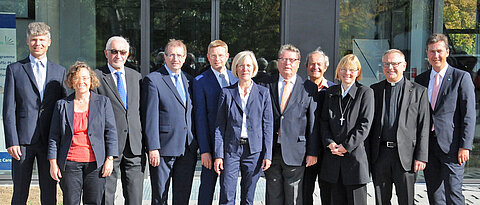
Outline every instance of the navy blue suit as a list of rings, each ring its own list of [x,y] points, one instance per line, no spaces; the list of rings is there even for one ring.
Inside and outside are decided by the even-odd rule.
[[[190,84],[191,77],[182,72],[181,76],[186,95],[186,104],[184,104],[167,70],[166,65],[162,67],[146,76],[143,81],[142,98],[142,104],[141,109],[147,149],[149,151],[154,150],[158,150],[160,154],[160,165],[156,167],[150,166],[151,181],[152,187],[152,204],[166,204],[168,197],[168,190],[171,176],[173,179],[173,204],[188,204],[190,196],[191,188],[196,160],[196,151],[198,147],[197,143],[193,136],[192,129],[192,104],[189,84]]]
[[[198,141],[200,152],[200,154],[211,153],[213,158],[215,130],[215,121],[218,108],[217,103],[221,88],[214,73],[210,67],[206,71],[196,77],[193,81],[193,96],[195,131],[195,136]],[[199,190],[198,201],[199,205],[206,204],[212,204],[213,196],[217,179],[217,175],[213,169],[209,169],[203,166],[202,165],[201,182]],[[227,69],[227,73],[231,84],[235,84],[238,79]]]
[[[462,186],[464,171],[464,165],[458,164],[458,150],[462,148],[471,150],[473,141],[476,119],[474,86],[471,77],[467,72],[448,66],[439,91],[435,107],[431,113],[435,131],[430,133],[428,163],[424,172],[430,204],[464,204],[465,200],[462,191]],[[416,77],[415,81],[420,84],[428,88],[430,79],[431,69]]]
[[[12,204],[25,204],[27,200],[29,191],[34,159],[37,158],[38,171],[41,193],[41,200],[42,204],[56,204],[56,182],[50,177],[49,170],[49,163],[47,159],[47,148],[50,125],[53,110],[56,101],[66,96],[66,90],[63,84],[66,72],[65,68],[50,61],[47,61],[46,70],[46,76],[43,99],[41,100],[39,91],[31,64],[29,58],[27,58],[7,66],[5,80],[3,110],[3,118],[6,147],[16,146],[20,146],[22,154],[19,160],[12,159],[12,175],[14,186],[14,191],[12,199]]]
[[[256,184],[260,176],[262,163],[263,159],[267,159],[272,160],[273,122],[273,115],[270,94],[268,89],[252,82],[253,84],[245,107],[245,111],[242,110],[242,102],[239,91],[238,84],[223,88],[219,98],[217,117],[215,127],[215,159],[222,158],[224,162],[224,169],[221,174],[220,179],[220,204],[235,204],[235,198],[238,175],[238,171],[241,170],[241,204],[253,204],[255,192]],[[244,113],[246,116],[246,123],[248,139],[248,144],[241,144],[240,140],[242,128],[242,121]]]

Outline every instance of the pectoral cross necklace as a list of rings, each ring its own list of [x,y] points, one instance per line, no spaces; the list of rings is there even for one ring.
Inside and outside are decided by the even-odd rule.
[[[342,109],[342,98],[340,98],[339,101],[339,105],[341,113],[341,118],[339,119],[340,123],[340,126],[343,126],[343,121],[345,120],[344,115],[348,107],[350,102],[350,98],[349,98],[345,107],[345,109]]]

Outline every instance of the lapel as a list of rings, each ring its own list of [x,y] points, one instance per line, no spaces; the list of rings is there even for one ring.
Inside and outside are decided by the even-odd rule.
[[[280,107],[279,96],[278,92],[279,92],[278,82],[279,78],[279,74],[278,74],[272,79],[273,81],[271,83],[271,87],[270,92],[273,97],[271,100],[272,100],[272,105],[275,111],[276,109],[281,115],[280,111]]]
[[[450,66],[448,66],[444,77],[443,78],[441,86],[436,100],[434,112],[435,112],[436,109],[443,101],[442,97],[446,96],[447,88],[449,88],[451,86],[452,82],[452,74],[454,69]]]
[[[94,120],[96,116],[97,113],[100,113],[101,107],[100,109],[101,104],[100,99],[98,95],[92,92],[89,93],[91,93],[89,105],[89,111],[88,120],[89,128],[92,123],[89,122],[94,122]],[[89,137],[92,131],[95,129],[88,129]]]
[[[303,79],[299,76],[297,74],[296,79],[296,80],[293,88],[290,94],[290,96],[286,104],[285,108],[284,113],[288,111],[291,108],[289,107],[295,106],[296,103],[295,103],[301,92],[301,89],[303,89]],[[277,84],[278,86],[278,83]]]
[[[38,87],[33,70],[31,63],[28,56],[27,56],[26,63],[22,65],[23,68],[27,74],[30,80],[34,85],[35,89],[34,90],[37,95],[40,96],[39,90]]]
[[[376,98],[377,101],[380,100],[382,101],[377,102],[377,104],[379,107],[374,108],[380,110],[381,110],[380,117],[380,124],[379,129],[382,130],[383,126],[385,110],[385,93],[387,80],[384,80],[380,85],[381,90],[377,91],[379,95],[380,95],[378,99]],[[382,132],[381,130],[380,133]]]
[[[135,82],[132,78],[134,75],[130,69],[127,69],[127,67],[124,67],[125,72],[125,76],[127,93],[127,104],[131,105],[135,104],[132,102],[139,99],[134,99],[133,93],[139,92],[134,89],[138,87],[136,86],[132,85],[136,83],[138,84],[140,82]]]
[[[120,96],[119,95],[117,87],[108,66],[103,66],[105,67],[100,68],[102,72],[102,79],[105,83],[107,86],[115,96],[118,102],[123,105],[123,103]],[[125,105],[123,107],[125,110]],[[126,86],[127,88],[128,90],[128,86]],[[127,76],[126,73],[125,76]],[[128,96],[127,99],[128,101]],[[127,92],[128,94],[128,91]]]
[[[164,81],[167,86],[175,96],[179,102],[179,103],[185,107],[181,98],[176,89],[176,87],[173,83],[167,70],[165,69],[168,69],[164,66],[162,66],[159,71],[162,76],[162,80]],[[185,75],[181,75],[183,76]],[[183,77],[182,78],[183,81]]]
[[[405,78],[404,79],[404,84],[402,100],[399,115],[398,119],[399,125],[397,126],[400,126],[400,122],[404,122],[407,112],[407,110],[406,110],[410,104],[412,96],[413,90],[413,85],[410,81]],[[397,133],[397,139],[399,135]]]
[[[248,108],[252,106],[252,103],[254,103],[259,94],[258,95],[258,91],[259,93],[257,85],[253,82],[253,80],[252,79],[253,86],[252,84],[252,88],[250,92],[249,97],[247,101],[245,112],[246,116],[249,116],[249,110]]]
[[[74,101],[75,93],[74,93],[67,97],[65,106],[67,121],[68,125],[69,125],[72,136],[73,136],[74,132]]]
[[[240,88],[239,88],[237,83],[236,82],[233,86],[232,84],[232,88],[229,88],[230,92],[232,93],[233,99],[237,105],[240,111],[243,113],[243,110],[241,108],[242,106],[241,99],[239,91]]]
[[[190,97],[190,93],[188,92],[189,90],[189,83],[187,78],[185,72],[181,71],[182,74],[181,74],[183,86],[184,87],[184,91],[186,96],[186,105],[183,105],[187,108],[190,103],[191,102],[189,102],[191,98]],[[183,104],[183,101],[182,102]]]
[[[54,70],[55,67],[53,63],[49,60],[47,60],[46,72],[45,85],[46,86],[50,80],[54,79],[54,75],[56,74],[56,70]]]
[[[214,83],[214,87],[211,88],[214,89],[219,92],[221,89],[221,87],[218,82],[214,73],[210,67],[205,74],[206,82],[212,82],[213,85]]]

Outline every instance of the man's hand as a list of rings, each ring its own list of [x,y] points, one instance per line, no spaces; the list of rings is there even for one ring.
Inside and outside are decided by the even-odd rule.
[[[203,166],[209,169],[212,169],[212,158],[210,153],[206,152],[206,153],[201,154],[201,162]]]
[[[269,159],[264,159],[262,165],[262,171],[266,171],[271,165],[272,161]]]
[[[426,166],[426,162],[415,160],[414,163],[414,172],[421,171],[423,171],[424,170]]]
[[[20,160],[20,156],[22,156],[22,155],[21,151],[20,146],[16,145],[12,146],[11,146],[7,148],[8,154],[13,158],[17,160]]]
[[[53,180],[58,181],[56,182],[60,182],[60,178],[62,178],[62,175],[58,166],[57,163],[56,159],[51,159],[49,160],[50,162],[50,174]]]
[[[102,177],[106,177],[111,175],[113,168],[113,159],[110,159],[106,158],[106,159],[103,166],[102,171]]]
[[[469,151],[468,149],[460,148],[459,147],[458,156],[458,161],[460,165],[462,165],[468,161],[469,159]]]
[[[158,150],[150,150],[149,153],[149,162],[151,166],[155,167],[159,166],[160,162],[160,155]]]
[[[306,167],[308,167],[316,164],[317,162],[317,156],[308,156],[307,154],[306,159]]]
[[[222,170],[223,172],[224,167],[223,166],[223,159],[221,158],[216,158],[218,159],[215,159],[214,166],[214,170],[219,176]]]

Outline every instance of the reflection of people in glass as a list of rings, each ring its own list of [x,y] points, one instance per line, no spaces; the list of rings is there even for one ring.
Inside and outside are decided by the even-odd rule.
[[[215,160],[214,167],[217,174],[220,174],[220,204],[235,204],[236,189],[239,169],[241,172],[241,200],[240,204],[253,204],[256,185],[262,171],[267,170],[270,166],[272,158],[273,122],[272,106],[269,91],[267,88],[257,85],[251,78],[256,75],[258,68],[254,54],[249,51],[243,51],[236,55],[232,64],[232,73],[239,78],[238,83],[222,89],[219,99],[217,116],[215,127]]]
[[[195,63],[196,63],[195,59],[195,55],[192,53],[188,53],[186,57],[185,63],[183,65],[181,69],[184,72],[192,76],[196,76],[196,67]]]
[[[258,81],[264,78],[269,76],[269,74],[267,72],[268,61],[264,58],[259,58],[258,60],[257,58],[258,70],[258,71],[256,76],[252,78],[255,82],[260,82]]]
[[[366,185],[369,181],[369,166],[364,142],[368,136],[373,118],[374,106],[373,92],[371,88],[364,86],[356,81],[361,79],[362,74],[360,62],[355,55],[349,54],[342,58],[339,63],[336,70],[336,77],[342,84],[330,87],[326,92],[326,96],[322,111],[321,124],[321,133],[324,145],[328,145],[324,151],[320,175],[323,180],[329,182],[332,190],[331,199],[332,204],[367,204],[367,190]]]
[[[82,62],[76,62],[70,69],[67,75],[66,83],[68,87],[75,90],[73,94],[57,102],[53,112],[52,120],[49,139],[48,158],[50,162],[50,174],[53,179],[60,182],[60,186],[63,192],[63,200],[64,204],[80,204],[80,198],[86,204],[100,204],[103,197],[105,181],[105,177],[110,176],[113,169],[113,157],[118,155],[118,147],[117,134],[113,110],[110,101],[107,97],[91,92],[92,89],[98,87],[99,82],[93,70],[86,64]],[[83,190],[83,198],[81,196]]]

